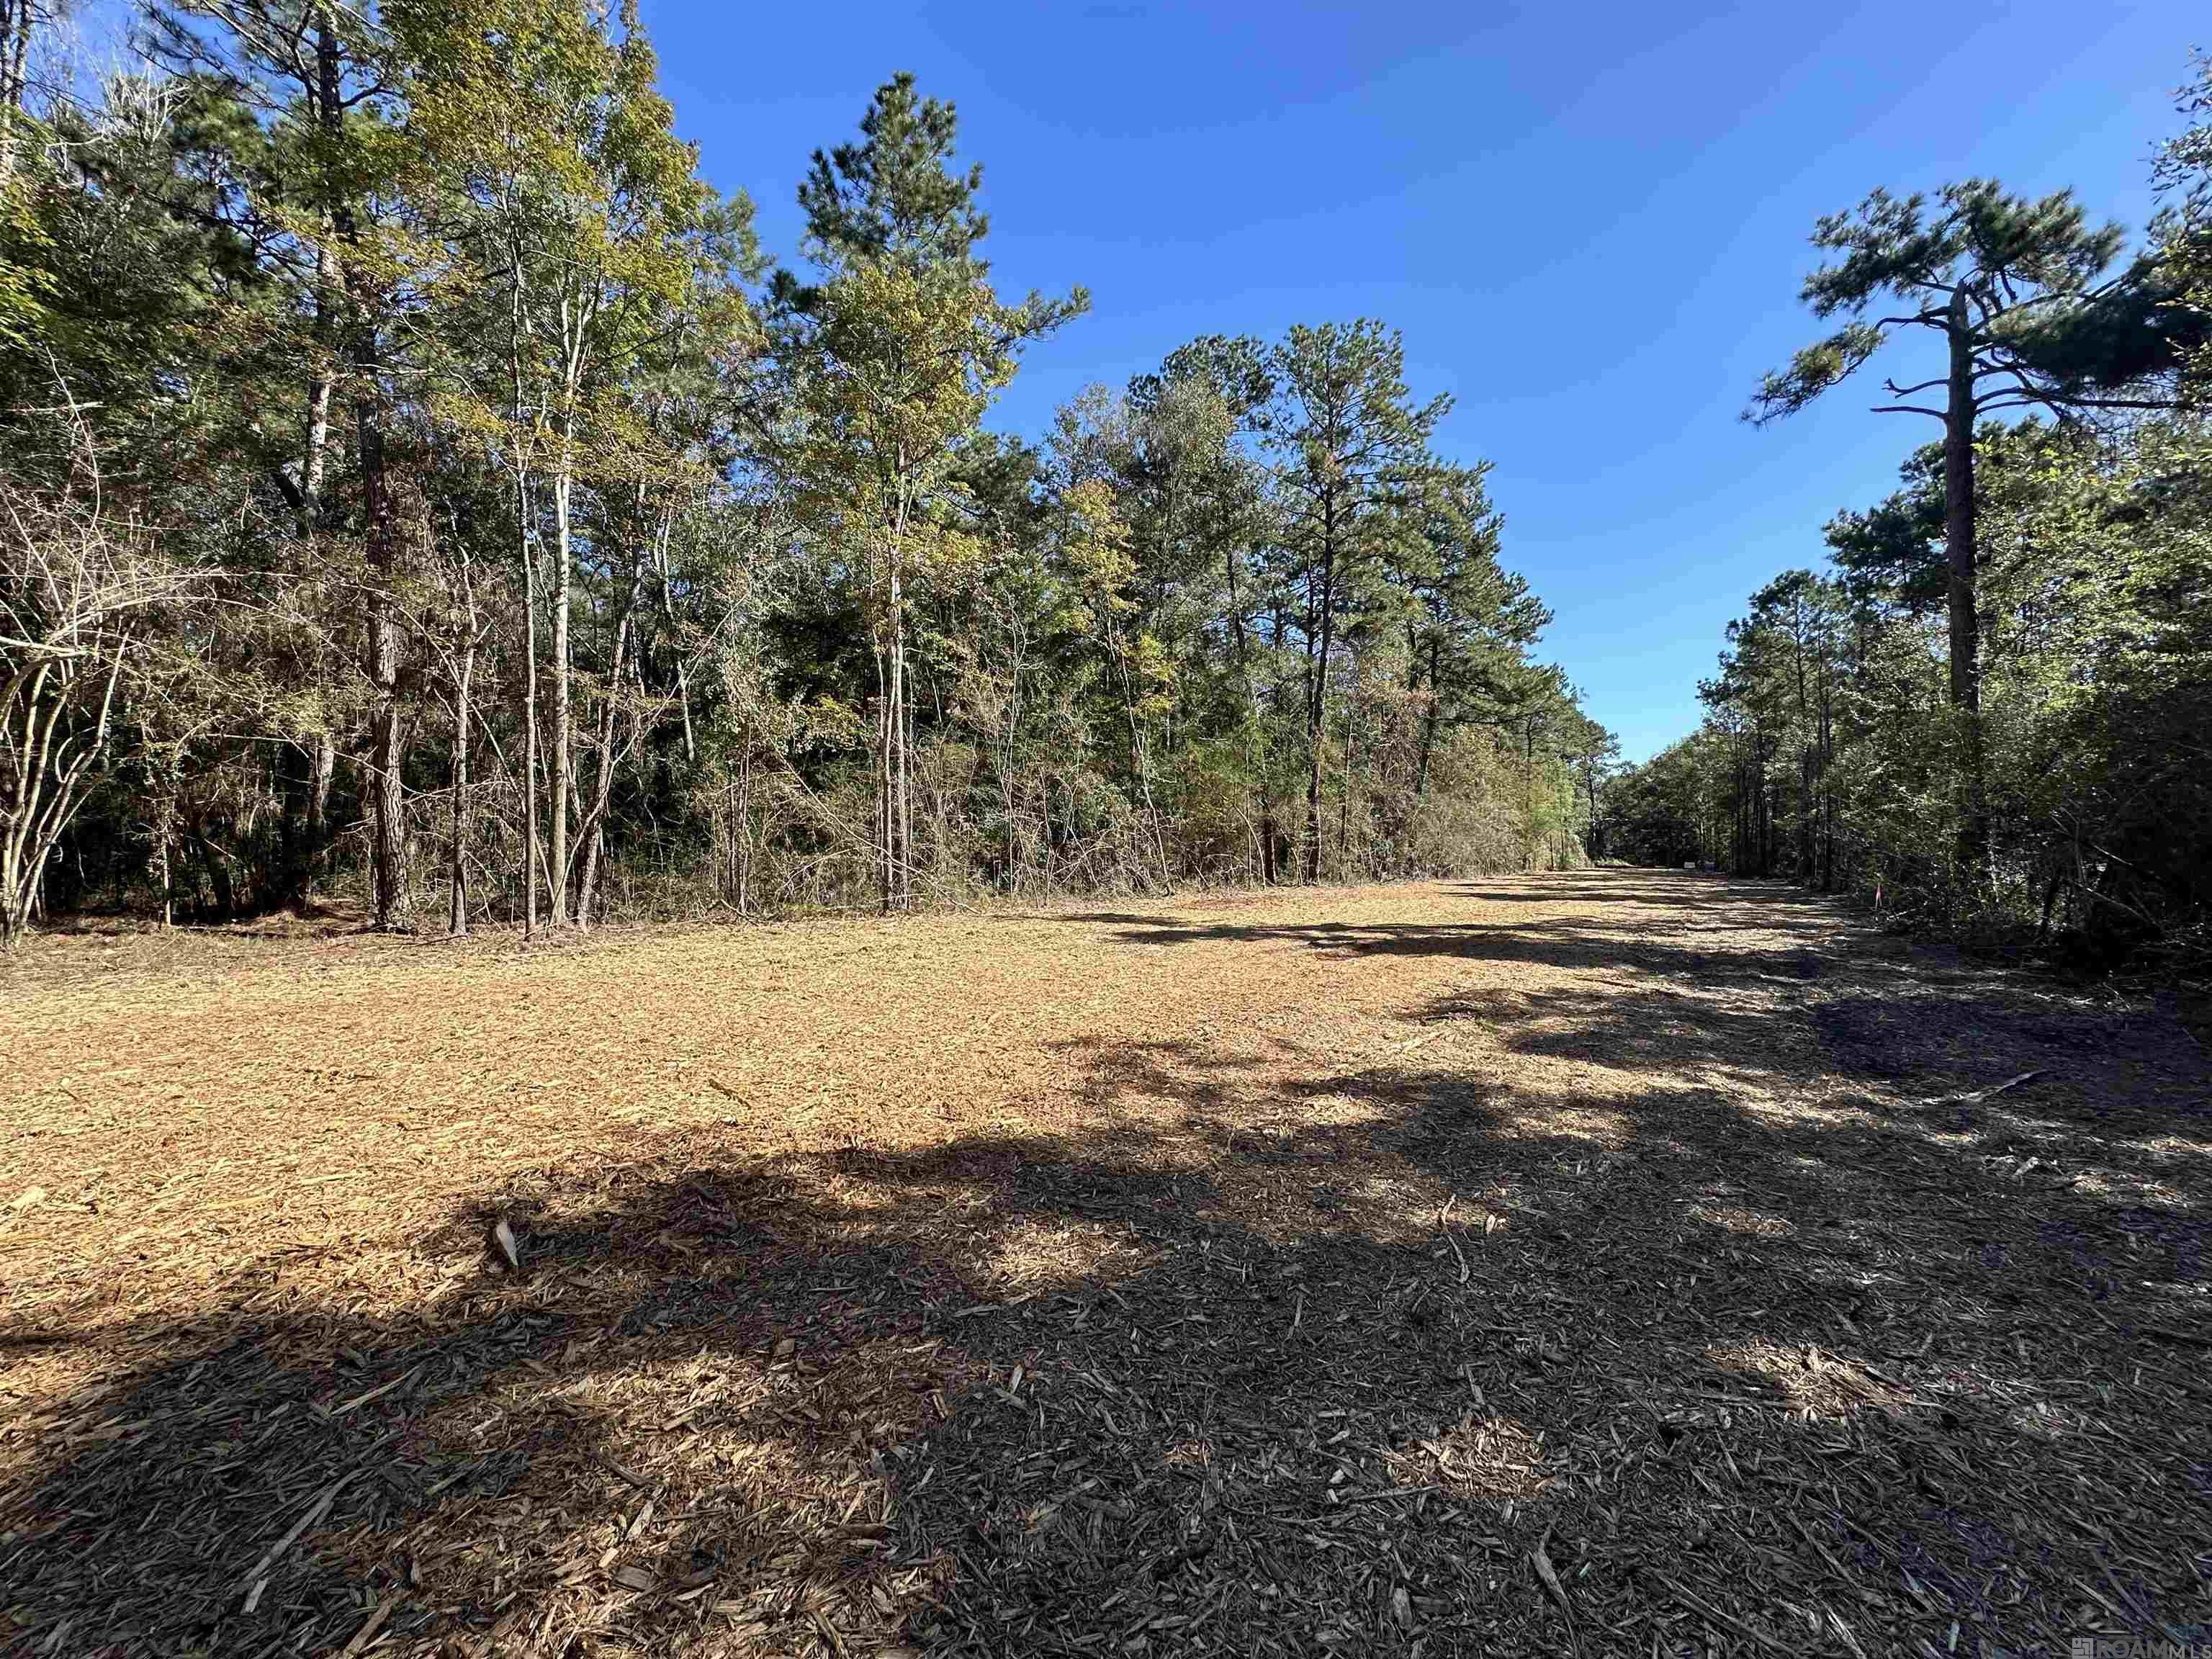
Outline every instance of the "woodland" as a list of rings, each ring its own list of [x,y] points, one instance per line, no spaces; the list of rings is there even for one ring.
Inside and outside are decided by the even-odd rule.
[[[1084,289],[1002,297],[990,277],[981,167],[960,157],[954,109],[894,76],[843,140],[792,162],[807,229],[796,249],[763,250],[747,198],[714,193],[677,129],[636,12],[566,0],[351,8],[222,0],[144,11],[138,67],[91,87],[39,80],[46,3],[10,0],[0,47],[0,441],[6,444],[0,939],[72,914],[196,922],[331,910],[386,931],[581,928],[610,914],[643,919],[1559,868],[1606,857],[1791,878],[1917,927],[2100,966],[2203,959],[2212,827],[2203,318],[2212,270],[2212,82],[2202,63],[2154,167],[2161,212],[2138,240],[2064,192],[2029,200],[1987,179],[1864,203],[1820,222],[1802,300],[1832,329],[1756,389],[1746,419],[1764,425],[1832,392],[1939,424],[1887,499],[1839,508],[1819,564],[1777,575],[1730,630],[1698,732],[1632,767],[1539,644],[1550,613],[1509,561],[1482,459],[1442,454],[1433,439],[1449,400],[1409,386],[1400,335],[1373,318],[1191,341],[1121,387],[1093,386],[1032,441],[989,430],[985,417],[1030,350],[1079,350]]]
[[[1031,349],[1078,349],[1084,290],[1006,297],[992,283],[980,168],[959,156],[955,112],[901,75],[883,84],[848,137],[790,161],[807,228],[798,248],[762,250],[746,198],[717,196],[680,138],[635,9],[557,0],[326,6],[223,0],[145,11],[142,69],[43,97],[21,70],[52,19],[46,0],[12,0],[7,16],[0,392],[8,464],[0,936],[74,913],[210,922],[332,906],[379,930],[582,929],[602,918],[769,913],[1565,866],[1577,861],[1609,740],[1538,646],[1544,603],[1504,564],[1483,461],[1443,456],[1431,440],[1449,401],[1407,386],[1401,337],[1371,318],[1190,342],[1127,385],[1085,392],[1032,442],[985,429],[989,407]]]
[[[2154,151],[2160,212],[2140,243],[2066,192],[2031,200],[1972,179],[1925,198],[1875,191],[1855,210],[1820,220],[1812,239],[1823,258],[1801,296],[1816,318],[1837,325],[1759,386],[1745,419],[1759,425],[1863,388],[1879,410],[1938,422],[1942,435],[1908,452],[1893,495],[1842,507],[1821,530],[1823,563],[1783,572],[1751,596],[1700,696],[1708,712],[1696,732],[1609,781],[1604,847],[1613,855],[1784,878],[1856,899],[1893,921],[2096,971],[2202,969],[2212,913],[2212,495],[2208,495],[2204,317],[2212,293],[2212,67],[2200,58],[2180,102],[2188,125]],[[1904,339],[1921,342],[1923,380],[1901,368]]]

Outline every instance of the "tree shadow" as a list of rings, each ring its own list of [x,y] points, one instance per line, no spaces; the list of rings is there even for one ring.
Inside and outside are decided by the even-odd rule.
[[[8,1440],[0,1510],[10,1650],[881,1653],[1674,1651],[1945,1652],[1952,1638],[2041,1651],[2091,1624],[2148,1632],[2203,1613],[2212,1504],[2204,1202],[2212,1151],[2203,1059],[2161,1025],[1923,963],[1872,980],[1819,939],[1739,945],[1717,976],[1660,947],[1633,963],[1590,926],[1531,929],[1528,960],[1611,966],[1615,981],[1431,999],[1413,1042],[1369,1059],[1289,1070],[1277,1050],[1155,1037],[1073,1047],[1080,1136],[1005,1132],[740,1158],[713,1129],[659,1137],[620,1165],[519,1171],[419,1243],[430,1286],[403,1317],[366,1316],[339,1276],[307,1285],[276,1256],[210,1292],[190,1319],[13,1335],[100,1378]],[[1219,939],[1499,957],[1495,929],[1218,929]],[[1970,1103],[1923,1094],[1923,1079],[1987,1084],[2057,1060],[2064,1075]],[[1527,1077],[1476,1062],[1492,1051],[1575,1061]],[[501,1218],[518,1240],[519,1274],[484,1240]]]
[[[1156,916],[1110,923],[1120,943],[1165,948],[1206,945],[1294,945],[1344,959],[1400,957],[1523,965],[1573,970],[1627,968],[1640,972],[1715,985],[1819,978],[1835,947],[1811,935],[1758,948],[1744,945],[1729,929],[1715,926],[1712,947],[1669,943],[1628,927],[1603,927],[1566,921],[1445,924],[1416,923],[1210,923]]]

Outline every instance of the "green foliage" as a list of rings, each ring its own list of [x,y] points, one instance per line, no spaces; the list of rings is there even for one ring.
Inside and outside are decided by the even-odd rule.
[[[2212,923],[2212,801],[2203,734],[2212,724],[2212,500],[2202,484],[2207,437],[2197,422],[2162,420],[2101,437],[2039,427],[1984,428],[1980,453],[1985,666],[1980,756],[1994,828],[1989,887],[1962,887],[1950,857],[1965,802],[1968,738],[1943,692],[1942,638],[1930,624],[1922,560],[1865,555],[1881,522],[1911,523],[1929,468],[1924,455],[1907,466],[1907,495],[1830,529],[1843,579],[1791,571],[1755,594],[1704,692],[1710,712],[1702,731],[1623,778],[1612,798],[1621,846],[1630,855],[1668,864],[1695,860],[1747,873],[1789,875],[1944,927],[2027,939],[2102,963],[2149,948],[2185,958]]]
[[[1595,835],[1610,744],[1536,648],[1549,612],[1503,558],[1486,471],[1433,453],[1443,401],[1413,395],[1397,333],[1375,319],[1193,341],[1126,386],[1074,399],[1038,447],[986,433],[986,416],[1026,354],[1083,312],[1085,295],[1000,297],[986,260],[981,170],[959,155],[957,114],[901,75],[878,89],[851,139],[814,154],[798,187],[806,225],[788,266],[768,270],[744,198],[720,198],[678,131],[636,6],[584,0],[385,0],[380,7],[184,0],[147,16],[160,74],[111,86],[102,109],[39,112],[61,143],[27,146],[6,204],[0,337],[13,501],[56,523],[78,461],[96,465],[118,521],[166,562],[76,817],[32,884],[47,907],[112,906],[189,919],[389,895],[438,880],[455,921],[516,917],[532,885],[579,923],[618,902],[650,915],[1296,878],[1352,878],[1577,863]]]
[[[2122,248],[2124,233],[2115,223],[2093,228],[2069,191],[2033,200],[2008,194],[1992,179],[1970,179],[1944,187],[1934,204],[1919,194],[1899,198],[1878,187],[1853,210],[1820,218],[1811,239],[1814,246],[1837,257],[1808,275],[1799,296],[1816,317],[1850,319],[1762,380],[1745,416],[1758,424],[1795,412],[1856,372],[1899,329],[1917,327],[1959,336],[1970,351],[1975,411],[2082,401],[2101,387],[2127,383],[2155,368],[2166,355],[2165,339],[2130,283],[2097,283]],[[1942,383],[1940,379],[1914,386],[1887,385],[1893,399],[1909,398]],[[1902,307],[1869,318],[1878,301]]]
[[[2201,409],[2212,386],[2212,339],[2206,337],[2212,320],[2212,57],[2199,52],[2192,59],[2192,78],[2179,94],[2179,108],[2191,123],[2159,148],[2153,176],[2162,203],[2152,228],[2155,284],[2174,301],[2172,309],[2190,323],[2190,332],[2182,344],[2182,387],[2191,403]]]

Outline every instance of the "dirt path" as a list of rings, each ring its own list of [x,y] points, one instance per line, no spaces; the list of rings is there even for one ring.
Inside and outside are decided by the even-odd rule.
[[[2070,1633],[2212,1620],[2211,1070],[2171,1018],[1909,951],[1778,889],[1683,874],[1608,872],[1522,880],[1272,895],[1113,911],[622,935],[524,957],[507,941],[55,945],[1,982],[0,1652],[672,1653],[1936,1652],[2063,1651]],[[524,1270],[501,1272],[484,1234],[506,1217]]]

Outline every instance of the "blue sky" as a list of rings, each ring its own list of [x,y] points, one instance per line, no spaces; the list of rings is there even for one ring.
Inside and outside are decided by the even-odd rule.
[[[1986,173],[2025,192],[2074,185],[2095,210],[2139,228],[2150,210],[2146,165],[2204,23],[2182,4],[1929,3],[1847,7],[1565,4],[1423,8],[1131,3],[735,8],[720,0],[644,0],[680,125],[720,187],[751,193],[771,252],[795,253],[794,187],[810,150],[848,137],[876,84],[901,68],[959,108],[965,154],[983,164],[995,271],[1006,289],[1089,287],[1093,312],[1033,354],[993,423],[1036,434],[1054,405],[1093,380],[1117,385],[1200,332],[1279,333],[1289,323],[1376,315],[1403,329],[1414,390],[1456,397],[1442,445],[1459,459],[1491,458],[1510,563],[1527,574],[1558,614],[1547,643],[1637,758],[1696,724],[1695,688],[1748,592],[1781,568],[1820,560],[1819,527],[1835,510],[1883,494],[1925,421],[1870,414],[1854,387],[1781,427],[1755,432],[1735,419],[1751,385],[1814,329],[1796,302],[1813,220],[1880,184],[1906,190]]]
[[[2026,192],[2074,185],[2094,210],[2138,228],[2149,214],[2148,152],[2176,124],[2170,94],[2209,31],[2181,4],[1918,3],[1822,11],[1786,5],[1161,5],[1121,0],[1021,7],[969,3],[738,9],[725,0],[641,0],[681,128],[719,187],[750,192],[770,253],[793,258],[800,224],[793,194],[811,150],[850,137],[877,84],[902,68],[959,108],[965,155],[984,163],[994,268],[1006,289],[1090,288],[1093,311],[1032,356],[991,423],[1034,435],[1085,384],[1119,385],[1192,337],[1213,331],[1277,337],[1291,324],[1376,315],[1403,330],[1414,392],[1455,395],[1441,446],[1457,459],[1491,459],[1510,564],[1528,576],[1558,616],[1545,644],[1637,759],[1695,726],[1695,689],[1747,592],[1783,568],[1820,562],[1819,527],[1838,507],[1877,498],[1924,422],[1869,414],[1850,389],[1781,428],[1755,433],[1735,420],[1749,386],[1813,331],[1795,300],[1813,220],[1881,183],[1902,191],[1987,173]],[[122,8],[93,0],[83,25],[93,58],[112,58]]]
[[[991,423],[1036,436],[1057,405],[1091,382],[1118,386],[1200,333],[1280,334],[1290,324],[1376,316],[1403,330],[1414,392],[1455,397],[1440,446],[1456,459],[1491,459],[1508,564],[1526,574],[1557,614],[1545,644],[1637,759],[1697,724],[1696,688],[1749,592],[1781,569],[1821,562],[1820,526],[1838,508],[1877,500],[1932,422],[1869,413],[1871,382],[1763,432],[1735,418],[1757,377],[1818,331],[1796,301],[1813,221],[1883,185],[1900,192],[1981,173],[2027,194],[2073,186],[2094,211],[2139,230],[2150,214],[2149,153],[2179,124],[2171,97],[2212,28],[2180,0],[1927,0],[1849,8],[1767,4],[1175,5],[1131,0],[741,8],[726,0],[641,0],[679,122],[718,187],[751,194],[769,253],[793,258],[800,226],[793,193],[811,151],[850,137],[876,86],[900,69],[959,108],[965,156],[983,163],[994,268],[1004,289],[1089,288],[1092,312],[1033,353]],[[112,57],[121,5],[89,0],[84,24],[94,58]]]

